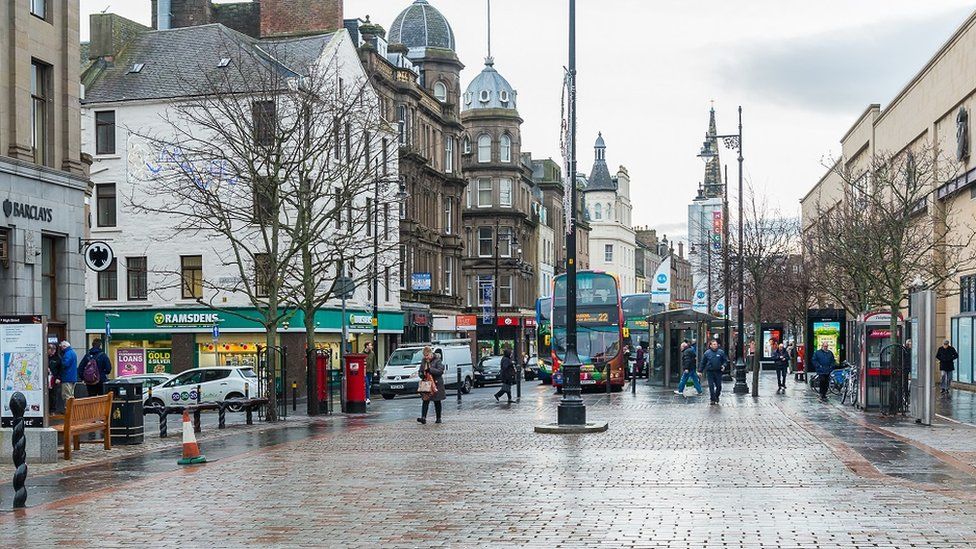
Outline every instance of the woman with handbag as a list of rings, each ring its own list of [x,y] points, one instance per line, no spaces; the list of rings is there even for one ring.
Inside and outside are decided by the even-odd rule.
[[[420,380],[418,391],[421,395],[423,400],[421,417],[417,418],[418,423],[426,424],[430,402],[434,403],[436,418],[435,423],[441,423],[442,401],[446,399],[446,394],[443,377],[444,369],[442,361],[439,355],[432,352],[428,345],[423,351],[423,358],[418,373]]]

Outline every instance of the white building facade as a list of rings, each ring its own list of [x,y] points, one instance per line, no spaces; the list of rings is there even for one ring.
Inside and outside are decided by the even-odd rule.
[[[183,215],[159,213],[151,216],[134,204],[145,202],[158,158],[179,152],[154,151],[145,135],[155,135],[163,143],[175,128],[164,118],[176,116],[184,98],[163,83],[181,68],[164,65],[174,52],[190,46],[201,54],[192,62],[214,67],[244,65],[258,46],[262,53],[287,50],[297,56],[278,61],[285,70],[293,62],[296,84],[302,79],[299,66],[335,67],[335,86],[325,93],[346,94],[362,91],[366,99],[360,104],[369,110],[377,104],[347,31],[260,43],[217,24],[201,26],[143,32],[133,39],[116,63],[90,85],[82,109],[82,149],[94,157],[91,238],[109,243],[116,259],[109,270],[86,277],[88,337],[101,335],[111,321],[110,359],[140,355],[143,370],[179,372],[199,365],[256,365],[257,347],[265,342],[263,327],[234,313],[254,313],[252,300],[241,283],[242,261],[229,261],[229,242],[217,233],[177,231]],[[378,260],[378,319],[381,353],[386,352],[403,330],[394,256],[399,233],[396,203],[386,216],[368,192],[350,198],[359,210],[378,216],[373,224],[382,252]],[[352,333],[350,347],[358,353],[372,337],[372,289],[370,283],[360,283],[342,316],[338,300],[327,303],[315,316],[317,346],[338,353],[342,324]],[[368,151],[365,162],[375,162],[375,174],[395,183],[397,177],[396,132],[378,116],[359,147]],[[300,314],[278,324],[279,340],[288,353],[289,378],[304,386],[305,335]],[[361,260],[359,265],[344,263],[342,268],[355,277],[372,266]],[[341,157],[340,136],[336,133],[335,162],[347,162],[350,147],[347,127],[346,157]],[[237,56],[225,56],[227,43],[239,48]],[[206,128],[185,127],[185,132],[206,135]],[[363,246],[372,246],[370,234],[361,234]],[[258,211],[256,190],[253,204],[243,206]],[[324,276],[321,285],[330,285],[332,280]],[[256,113],[252,104],[244,112]],[[302,368],[291,373],[292,364]]]
[[[630,179],[627,170],[621,165],[615,176],[611,176],[606,163],[606,145],[601,133],[595,144],[595,161],[585,189],[585,203],[590,224],[589,243],[590,269],[613,273],[618,277],[622,294],[636,293],[636,247],[635,232],[631,225],[632,207],[630,200]]]

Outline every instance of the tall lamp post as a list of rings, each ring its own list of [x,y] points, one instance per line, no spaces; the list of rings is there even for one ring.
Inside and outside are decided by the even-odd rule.
[[[499,245],[501,240],[499,219],[496,216],[495,229],[494,264],[493,287],[493,332],[494,336],[493,349],[493,354],[497,356],[501,355],[498,325],[499,314],[500,260],[500,254]],[[513,228],[509,228],[507,243],[508,247],[508,258],[512,257],[513,252],[518,245],[518,238]],[[514,277],[512,277],[509,292],[510,301],[515,290]]]
[[[705,143],[699,156],[706,160],[717,156],[717,151],[713,150],[710,144],[712,140],[721,139],[727,148],[736,150],[738,155],[738,236],[739,253],[737,255],[738,269],[737,278],[738,293],[737,304],[737,333],[734,394],[747,394],[749,390],[746,381],[746,365],[744,359],[744,298],[743,255],[741,251],[743,236],[743,168],[742,107],[738,106],[738,133],[729,135],[714,135],[707,132]]]

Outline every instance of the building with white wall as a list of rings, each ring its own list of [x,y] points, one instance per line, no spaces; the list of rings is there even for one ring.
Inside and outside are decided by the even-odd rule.
[[[600,133],[594,147],[595,157],[594,164],[585,189],[585,204],[591,229],[589,235],[589,251],[590,269],[611,272],[618,276],[622,294],[636,293],[635,251],[636,247],[635,232],[631,224],[630,179],[627,170],[621,165],[615,176],[611,176],[606,161],[606,144]]]

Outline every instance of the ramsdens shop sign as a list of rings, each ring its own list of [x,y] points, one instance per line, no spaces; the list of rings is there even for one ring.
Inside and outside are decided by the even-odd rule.
[[[154,322],[156,326],[198,326],[218,324],[222,321],[217,313],[165,313],[159,312],[154,315]]]

